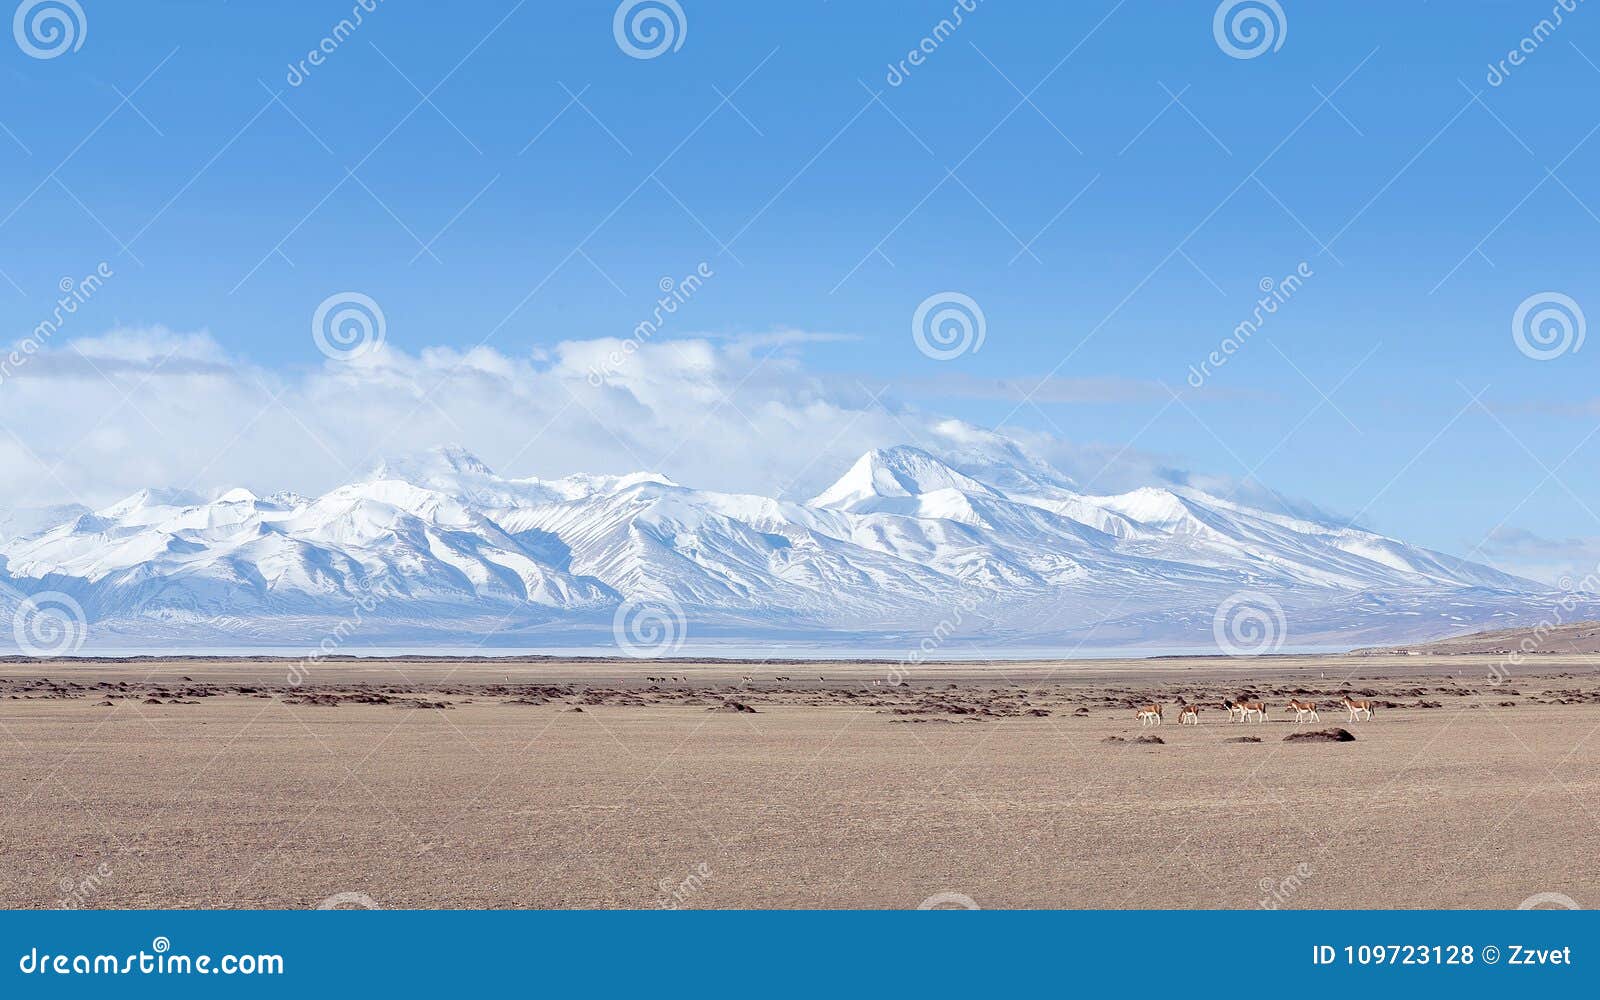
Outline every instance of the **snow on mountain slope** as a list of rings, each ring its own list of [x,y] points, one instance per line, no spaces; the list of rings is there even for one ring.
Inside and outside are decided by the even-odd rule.
[[[942,494],[996,496],[995,490],[959,472],[920,449],[907,447],[874,450],[864,455],[835,483],[811,502],[811,506],[858,512],[881,510],[905,511],[907,507],[899,501],[912,501]],[[947,502],[956,503],[955,497],[946,496]]]
[[[694,490],[654,474],[505,480],[459,447],[385,462],[366,478],[313,498],[232,490],[212,498],[147,489],[94,513],[63,508],[59,524],[0,542],[0,583],[15,595],[62,591],[82,606],[86,619],[123,641],[302,642],[358,605],[364,634],[391,642],[480,641],[493,632],[525,645],[561,645],[574,634],[600,634],[623,602],[658,601],[679,611],[691,632],[759,641],[781,635],[816,642],[945,634],[1003,646],[1092,636],[1106,645],[1170,642],[1208,646],[1212,612],[1231,593],[1265,593],[1288,610],[1302,639],[1439,634],[1538,606],[1541,587],[1507,574],[1357,529],[1255,509],[1185,488],[1147,488],[1116,496],[1080,495],[1067,478],[1007,442],[957,442],[946,459],[909,446],[870,451],[810,503]]]
[[[69,503],[49,507],[0,510],[0,545],[46,530],[73,518],[92,513],[88,508],[76,503]]]

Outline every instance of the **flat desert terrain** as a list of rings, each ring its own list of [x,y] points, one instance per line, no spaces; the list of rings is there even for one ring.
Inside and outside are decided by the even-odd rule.
[[[1515,907],[1537,893],[1562,893],[1587,908],[1600,902],[1600,675],[1587,657],[1539,657],[1496,686],[1486,680],[1493,657],[1329,657],[919,665],[901,676],[890,664],[534,661],[326,661],[292,685],[287,662],[206,660],[0,663],[0,904],[9,907],[313,907],[326,903],[388,907],[896,907],[969,900],[981,908]],[[1231,723],[1219,701],[1247,694],[1268,702],[1270,722]],[[1375,720],[1354,723],[1334,704],[1345,690],[1378,702]],[[1297,726],[1284,707],[1291,696],[1319,702],[1322,723]],[[1289,742],[1288,734],[1334,726],[1351,731],[1353,742]],[[1132,706],[1153,699],[1168,705],[1160,728],[1140,728]],[[1178,725],[1180,702],[1203,704],[1200,726]]]

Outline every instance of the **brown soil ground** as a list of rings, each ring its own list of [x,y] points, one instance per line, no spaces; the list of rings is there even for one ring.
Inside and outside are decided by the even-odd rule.
[[[1537,892],[1561,892],[1590,907],[1600,870],[1600,678],[1586,661],[1539,660],[1543,674],[1486,683],[1490,659],[1455,656],[917,666],[899,687],[885,665],[630,663],[321,663],[304,685],[287,684],[284,663],[201,661],[0,666],[0,906],[17,907],[309,907],[339,893],[360,893],[381,907],[909,907],[944,892],[994,907],[1513,907]],[[1287,742],[1289,696],[1320,702],[1322,727],[1347,727],[1355,742]],[[1219,700],[1248,694],[1268,701],[1271,722],[1231,724]],[[1352,722],[1334,703],[1342,690],[1379,701],[1374,722]],[[1160,729],[1140,729],[1131,706],[1152,699],[1169,706]],[[1177,703],[1203,703],[1200,726],[1179,726]]]

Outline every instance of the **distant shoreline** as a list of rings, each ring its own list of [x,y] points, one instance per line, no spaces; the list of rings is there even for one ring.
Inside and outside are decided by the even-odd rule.
[[[896,666],[908,669],[995,666],[1036,666],[1058,664],[1157,663],[1188,662],[1246,664],[1288,663],[1293,661],[1375,655],[1359,651],[1336,650],[1293,652],[1234,657],[1218,653],[1109,653],[1102,651],[1084,655],[975,656],[970,658],[927,659],[908,663],[908,658],[879,655],[855,656],[820,650],[815,655],[759,657],[731,655],[687,655],[655,657],[632,657],[617,654],[527,653],[347,653],[332,655],[239,652],[217,653],[141,653],[38,657],[0,654],[0,665],[53,664],[221,663],[350,664],[412,663],[555,664],[634,665],[645,669],[651,665],[780,665],[853,664],[867,666]],[[1411,655],[1386,651],[1378,655]]]
[[[183,684],[259,685],[275,689],[360,688],[401,684],[418,690],[509,685],[646,686],[653,683],[679,683],[694,686],[800,686],[811,688],[878,686],[924,688],[954,684],[1047,687],[1100,683],[1152,685],[1207,683],[1293,682],[1306,685],[1386,679],[1454,678],[1464,683],[1532,676],[1600,674],[1600,661],[1588,656],[1553,654],[1531,657],[1519,667],[1507,669],[1505,657],[1491,654],[1424,655],[1404,654],[1282,655],[1242,658],[1224,656],[1007,661],[947,661],[916,664],[887,660],[766,660],[693,658],[657,659],[542,657],[334,657],[313,661],[284,657],[190,656],[36,660],[12,658],[0,660],[0,679]]]

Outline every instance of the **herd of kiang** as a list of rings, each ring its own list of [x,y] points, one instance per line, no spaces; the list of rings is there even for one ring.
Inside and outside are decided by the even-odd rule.
[[[1268,706],[1265,701],[1231,700],[1222,701],[1218,706],[1229,713],[1230,722],[1247,723],[1251,721],[1268,722]],[[1372,721],[1375,703],[1369,699],[1356,699],[1346,695],[1337,704],[1349,713],[1349,722]],[[1307,721],[1320,722],[1317,703],[1291,697],[1285,709],[1294,713],[1297,724]],[[1158,703],[1136,706],[1135,715],[1142,726],[1161,725],[1166,707]],[[1179,723],[1185,725],[1199,725],[1202,706],[1191,704],[1179,705]]]

